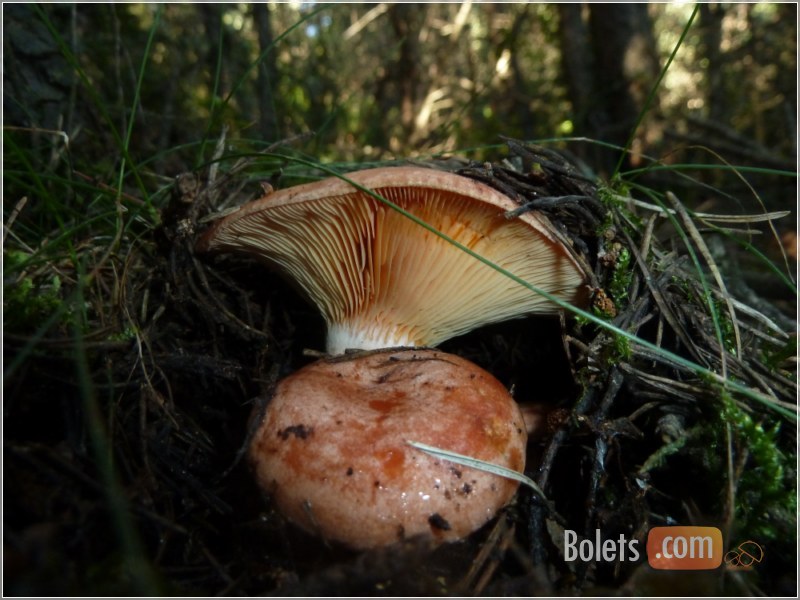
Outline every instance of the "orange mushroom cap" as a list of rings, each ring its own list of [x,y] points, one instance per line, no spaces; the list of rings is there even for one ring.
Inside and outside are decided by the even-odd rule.
[[[314,362],[279,382],[248,451],[258,480],[285,516],[306,530],[357,549],[384,546],[407,538],[422,537],[435,543],[462,539],[488,522],[512,499],[519,485],[516,481],[432,456],[406,444],[415,441],[490,462],[520,472],[524,471],[526,431],[520,410],[504,386],[486,371],[460,357],[429,349],[388,350]]]
[[[338,177],[276,191],[244,206],[219,221],[198,240],[197,251],[227,251],[251,254],[276,267],[292,278],[321,311],[328,325],[327,352],[337,355],[350,348],[369,349],[404,346],[433,346],[482,325],[529,314],[555,312],[559,307],[460,249],[369,194]],[[421,167],[386,167],[350,173],[345,177],[383,197],[465,247],[538,288],[566,302],[577,303],[583,294],[584,272],[543,215],[532,211],[510,220],[504,214],[519,207],[512,199],[480,182],[451,173]]]

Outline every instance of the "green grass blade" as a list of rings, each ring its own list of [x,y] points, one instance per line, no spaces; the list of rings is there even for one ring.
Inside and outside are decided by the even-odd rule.
[[[33,185],[33,189],[45,204],[48,214],[52,216],[62,230],[65,226],[62,217],[62,212],[61,207],[44,184],[41,170],[36,168],[30,160],[27,152],[21,147],[16,142],[13,135],[5,135],[3,142],[9,145],[9,149],[15,158],[19,160],[24,168],[24,172],[30,179]]]
[[[81,66],[76,56],[72,52],[44,11],[38,4],[33,4],[33,8],[57,44],[62,55],[74,70],[83,84],[84,89],[99,112],[118,148],[130,166],[138,188],[143,197],[148,198],[148,190],[123,140],[112,119],[104,102]]]
[[[76,319],[73,328],[73,350],[78,385],[83,402],[84,414],[94,455],[122,552],[126,576],[130,577],[131,587],[143,596],[155,596],[159,594],[159,587],[156,577],[143,549],[142,543],[134,524],[128,501],[119,482],[115,467],[113,450],[97,398],[90,371],[82,326],[85,321],[85,314],[80,319]],[[79,269],[78,285],[75,291],[74,305],[85,306],[83,291],[83,286],[87,278],[81,265]],[[111,403],[108,408],[113,411],[117,404]]]
[[[625,145],[625,151],[621,153],[614,171],[613,179],[618,175],[624,161],[625,157],[630,150],[633,141],[637,131],[644,118],[649,111],[658,90],[669,69],[685,39],[699,10],[699,4],[696,4],[667,62],[661,71],[656,81],[649,92],[644,105],[638,116],[635,124],[629,135],[628,139]]]
[[[454,463],[490,473],[516,481],[529,487],[546,502],[548,502],[546,496],[535,481],[523,474],[499,465],[464,455],[419,442],[407,440],[406,444],[422,451],[434,457],[444,459]]]
[[[669,165],[657,164],[649,165],[645,167],[627,170],[618,174],[626,180],[635,175],[646,174],[651,172],[662,171],[685,171],[704,170],[727,171],[734,171],[764,175],[770,175],[794,178],[798,178],[798,173],[786,170],[738,165],[702,164],[691,164],[678,163]]]
[[[157,5],[156,12],[149,33],[143,54],[135,89],[135,92],[128,122],[128,126],[123,144],[123,158],[121,162],[118,183],[118,197],[122,194],[125,175],[126,161],[130,160],[129,149],[135,121],[135,116],[140,103],[141,91],[151,50],[155,35],[160,25],[161,16],[163,11],[163,5]],[[144,195],[147,201],[149,206],[149,195]]]
[[[247,80],[250,75],[273,50],[281,42],[304,23],[321,12],[329,8],[325,5],[321,5],[310,12],[284,31],[273,40],[269,47],[263,50],[259,55],[244,71],[234,83],[230,91],[210,117],[209,121],[210,125],[205,134],[202,149],[203,154],[211,132],[212,124],[216,124],[218,114],[222,112],[242,86]],[[219,65],[221,57],[217,60]],[[212,101],[216,97],[212,95]],[[215,90],[217,84],[215,80]]]
[[[699,281],[703,290],[703,295],[712,319],[714,331],[721,350],[720,358],[721,360],[722,376],[727,378],[727,374],[726,355],[725,350],[726,346],[722,330],[720,319],[713,297],[710,286],[705,275],[704,270],[693,245],[690,240],[689,236],[671,210],[655,196],[650,196],[665,212],[666,216],[681,239],[694,266]]]
[[[216,100],[220,85],[222,69],[223,59],[224,33],[225,29],[221,23],[217,44],[217,58],[216,62],[212,93],[210,99],[209,113],[210,113],[205,133],[201,142],[199,151],[198,162],[202,162],[206,149],[207,144],[210,139],[212,130],[216,124]],[[229,99],[225,99],[225,104],[227,103]]]

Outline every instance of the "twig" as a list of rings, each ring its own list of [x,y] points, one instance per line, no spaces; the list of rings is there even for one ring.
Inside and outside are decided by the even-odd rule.
[[[14,208],[8,218],[7,222],[4,224],[2,240],[4,246],[6,241],[7,236],[11,229],[18,216],[24,208],[28,201],[28,197],[24,196],[15,204]]]
[[[791,215],[791,211],[775,211],[760,214],[738,215],[732,215],[696,212],[692,213],[693,217],[702,221],[724,223],[753,223],[778,220]],[[632,197],[615,194],[613,198],[623,203],[657,213],[661,216],[674,215],[678,214],[676,210],[663,207],[644,201],[636,199]]]
[[[695,226],[688,213],[676,196],[668,191],[665,195],[676,211],[692,240],[703,257],[714,279],[727,306],[733,330],[736,347],[736,355],[741,356],[742,348],[737,316],[719,270],[705,242]],[[720,357],[722,378],[727,378],[727,353],[720,339],[721,352]],[[712,316],[716,314],[713,306],[709,306]]]

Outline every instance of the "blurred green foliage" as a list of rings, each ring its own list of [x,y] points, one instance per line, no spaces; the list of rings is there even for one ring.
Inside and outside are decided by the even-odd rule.
[[[120,132],[135,118],[133,152],[141,159],[219,133],[223,125],[231,127],[231,137],[261,139],[268,142],[306,132],[316,133],[306,151],[321,159],[359,161],[455,150],[496,143],[498,133],[520,138],[591,135],[599,131],[586,125],[601,116],[576,114],[579,100],[569,89],[568,53],[579,32],[568,28],[558,4],[437,4],[423,5],[287,3],[269,5],[260,17],[254,4],[204,4],[46,5],[41,7],[77,58],[98,98],[102,98]],[[735,134],[777,159],[790,157],[794,149],[796,6],[783,4],[716,5],[705,10],[669,72],[656,106],[640,134],[638,148],[656,157],[698,134],[698,120],[713,122],[722,144]],[[86,93],[57,52],[38,18],[29,8],[4,9],[12,57],[35,59],[24,67],[10,65],[5,94],[6,124],[63,129],[84,151],[95,142],[94,157],[105,157],[106,133]],[[634,23],[642,31],[610,33],[647,39],[631,43],[625,61],[635,63],[648,53],[663,65],[691,11],[691,5],[649,5],[646,21]],[[591,98],[625,86],[639,96],[652,82],[652,67],[640,67],[629,81],[613,81],[595,71],[596,88],[581,92]],[[158,11],[160,16],[141,90],[141,104],[130,112],[139,64]],[[583,8],[584,25],[592,25],[589,6]],[[590,71],[600,64],[578,55]],[[178,169],[164,156],[162,165]]]

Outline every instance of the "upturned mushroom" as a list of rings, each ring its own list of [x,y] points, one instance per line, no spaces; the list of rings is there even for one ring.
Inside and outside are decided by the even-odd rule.
[[[557,306],[460,249],[349,182],[335,177],[278,191],[246,205],[219,221],[199,240],[197,250],[236,252],[256,257],[284,272],[320,310],[328,326],[327,353],[336,355],[348,349],[373,349],[408,346],[433,346],[483,325],[534,313],[555,313]],[[504,213],[519,208],[514,201],[483,183],[451,173],[419,167],[387,167],[348,173],[347,178],[363,188],[369,189],[480,256],[562,301],[576,303],[582,296],[585,277],[579,265],[542,213],[531,211],[509,221]]]
[[[524,470],[526,434],[522,414],[506,389],[488,373],[461,358],[426,348],[482,325],[534,313],[553,313],[559,308],[408,217],[407,213],[464,247],[557,298],[574,303],[582,299],[584,273],[543,215],[529,211],[510,221],[504,214],[518,207],[510,198],[479,182],[449,173],[414,166],[366,170],[346,175],[352,184],[337,177],[278,191],[246,205],[214,224],[198,241],[198,251],[243,253],[260,259],[283,272],[318,306],[328,326],[327,352],[335,357],[313,363],[281,381],[260,419],[248,452],[258,480],[285,516],[304,529],[357,549],[376,547],[417,535],[438,542],[462,538],[481,526],[514,497],[518,484],[503,477],[435,458],[405,443],[411,440],[487,461],[519,472]],[[346,349],[377,350],[340,356]],[[383,202],[364,190],[368,189],[389,202]]]

